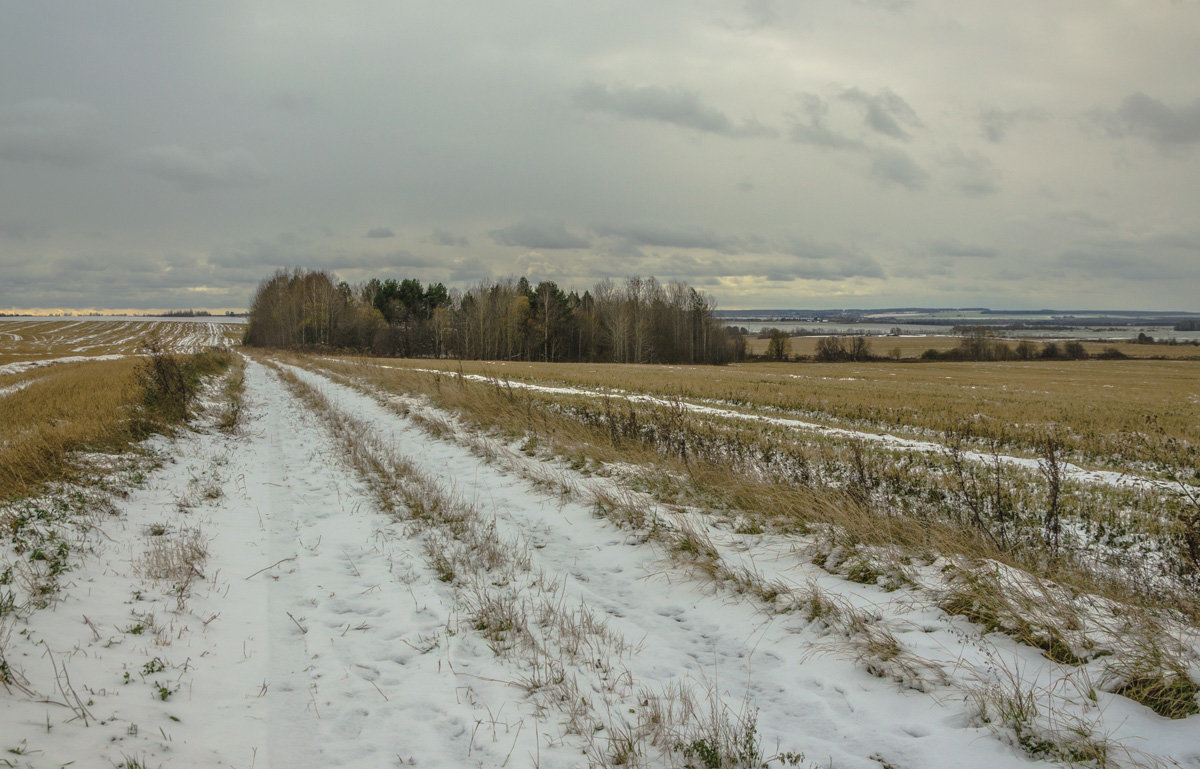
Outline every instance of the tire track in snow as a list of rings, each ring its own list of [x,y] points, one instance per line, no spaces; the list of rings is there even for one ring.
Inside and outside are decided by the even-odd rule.
[[[759,710],[758,731],[769,754],[777,743],[785,750],[801,750],[842,767],[879,767],[878,755],[898,765],[961,766],[963,762],[993,766],[1022,766],[1028,762],[980,728],[972,727],[966,707],[949,707],[933,698],[870,677],[851,662],[817,654],[827,646],[816,639],[819,630],[795,615],[765,615],[760,607],[693,580],[670,567],[650,548],[593,516],[589,507],[544,494],[523,480],[492,467],[456,444],[432,440],[421,430],[365,395],[310,372],[289,368],[348,415],[374,425],[381,435],[388,435],[421,470],[495,518],[502,535],[529,540],[537,568],[564,579],[566,603],[580,602],[596,610],[640,650],[625,664],[635,680],[654,685],[683,684],[714,687],[735,714],[744,696]]]
[[[510,677],[476,636],[446,633],[458,609],[434,574],[424,567],[420,544],[407,536],[402,524],[375,510],[369,490],[343,466],[336,446],[311,414],[261,364],[247,363],[248,408],[263,414],[252,444],[243,450],[248,464],[238,469],[246,481],[246,500],[261,513],[267,532],[261,560],[264,565],[291,558],[253,579],[266,585],[265,639],[257,646],[269,659],[267,704],[271,762],[275,765],[390,765],[413,758],[417,765],[435,767],[501,766],[512,750],[519,757],[538,752],[531,716],[516,699],[518,690],[504,683]],[[543,759],[555,752],[543,747]]]

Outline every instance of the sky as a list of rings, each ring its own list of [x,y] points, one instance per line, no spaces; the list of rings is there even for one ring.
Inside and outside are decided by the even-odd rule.
[[[687,282],[709,293],[721,308],[951,307],[1200,310],[1200,3],[1195,0],[793,0],[610,2],[257,2],[0,2],[0,308],[245,308],[261,279],[286,266],[328,269],[345,281],[411,277],[462,288],[486,279],[523,275],[582,290],[600,279],[640,275]]]

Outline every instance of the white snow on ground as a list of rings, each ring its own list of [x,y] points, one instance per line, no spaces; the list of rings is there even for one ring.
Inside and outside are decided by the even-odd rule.
[[[0,387],[0,398],[5,397],[21,390],[33,383],[35,380],[24,380],[12,385],[5,387]]]
[[[0,375],[20,373],[36,368],[63,363],[67,363],[121,359],[128,356],[117,354],[108,354],[93,356],[68,356],[46,359],[16,362],[0,365]]]
[[[493,653],[490,641],[465,622],[461,591],[427,564],[426,537],[380,511],[363,479],[347,468],[331,436],[271,371],[250,361],[246,376],[245,428],[236,437],[205,429],[157,445],[169,459],[87,536],[92,553],[65,576],[57,603],[0,631],[0,646],[10,667],[23,671],[39,698],[0,690],[0,751],[14,766],[110,766],[130,757],[166,767],[423,766],[586,766],[584,738],[564,733],[564,717],[527,693],[528,660]],[[393,448],[496,524],[497,535],[525,553],[562,604],[588,606],[632,646],[613,671],[652,690],[672,685],[714,690],[730,709],[757,708],[757,727],[768,755],[778,749],[804,751],[808,764],[853,769],[900,767],[1029,766],[1033,761],[975,722],[962,688],[971,677],[992,678],[1006,669],[1062,687],[1061,668],[1004,637],[986,637],[905,595],[843,581],[799,560],[784,540],[713,532],[724,557],[744,559],[768,575],[803,585],[815,580],[829,594],[878,613],[910,647],[942,668],[949,682],[921,693],[871,675],[839,648],[839,639],[794,612],[769,612],[754,598],[729,592],[671,566],[651,544],[594,515],[590,506],[535,487],[502,461],[488,463],[454,440],[436,440],[374,399],[312,373],[296,372],[347,417],[369,424],[372,436]],[[1170,722],[1125,699],[1101,693],[1090,714],[1128,746],[1190,766],[1200,766],[1195,718]],[[208,558],[182,603],[165,582],[143,576],[144,553],[154,539],[198,528],[208,543]],[[89,713],[86,724],[65,707],[36,700],[64,700],[51,671],[51,656]],[[584,689],[592,705],[624,706],[619,689]],[[600,680],[597,670],[574,669],[583,685]],[[545,598],[523,582],[530,606]]]
[[[615,391],[598,391],[585,388],[541,385],[515,380],[504,379],[503,386],[553,394],[622,399],[630,402],[666,406],[678,406],[693,413],[729,419],[763,423],[835,437],[866,441],[881,444],[886,448],[927,453],[948,454],[948,448],[940,443],[905,438],[885,433],[876,433],[834,427],[810,421],[762,415],[669,399],[656,396]],[[1081,483],[1156,489],[1177,489],[1178,485],[1155,479],[1120,472],[1088,469],[1064,462],[1059,465],[1063,478]],[[1040,460],[1033,458],[976,452],[964,450],[960,453],[966,460],[988,464],[998,462],[1037,473]],[[463,379],[493,383],[502,381],[490,376],[462,374]],[[415,369],[410,370],[450,377],[459,377],[457,373],[434,369]],[[1188,487],[1191,491],[1200,493],[1200,487]],[[377,363],[382,368],[401,368]]]

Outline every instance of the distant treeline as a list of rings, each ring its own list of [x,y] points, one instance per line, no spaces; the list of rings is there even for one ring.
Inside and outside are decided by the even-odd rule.
[[[162,313],[157,317],[170,317],[174,318],[197,317],[211,317],[211,313],[206,310],[199,310],[189,309],[170,310]]]
[[[486,281],[464,291],[450,291],[441,283],[424,286],[417,280],[372,280],[357,286],[335,282],[326,271],[281,270],[260,284],[251,306],[245,343],[255,346],[291,348],[319,346],[361,351],[386,356],[504,360],[660,363],[723,363],[744,358],[746,345],[740,334],[726,330],[713,316],[713,305],[706,295],[684,284],[634,277],[618,284],[606,279],[587,291],[566,293],[550,280],[532,284],[526,278]]]

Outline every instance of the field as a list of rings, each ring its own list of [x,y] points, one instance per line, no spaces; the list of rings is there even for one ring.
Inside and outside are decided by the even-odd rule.
[[[943,336],[867,336],[872,355],[883,358],[917,358],[928,349],[943,351],[957,347],[961,337],[947,335]],[[1131,358],[1169,358],[1200,359],[1200,347],[1188,344],[1139,344],[1129,341],[1117,341],[1107,342],[1085,341],[1083,345],[1089,354],[1098,355],[1111,348]],[[789,339],[789,356],[811,357],[815,356],[819,336],[796,336]],[[750,334],[747,338],[749,352],[753,355],[765,355],[769,341]],[[1045,340],[1035,340],[1040,347]],[[1011,345],[1015,345],[1017,340],[1008,340]]]
[[[120,321],[105,319],[63,320],[59,319],[0,318],[0,374],[12,372],[29,363],[68,358],[94,358],[102,356],[126,356],[139,353],[149,337],[157,335],[168,348],[182,352],[195,352],[210,346],[225,344],[239,337],[240,324],[216,320],[164,320],[160,319]]]
[[[5,487],[0,515],[0,765],[269,766],[1022,767],[1034,762],[1089,766],[1200,766],[1200,488],[1196,457],[1200,360],[1139,360],[1006,363],[755,363],[718,367],[479,363],[244,351],[210,366],[178,342],[179,361],[195,361],[198,389],[182,423],[145,424],[147,363],[167,356],[59,363],[7,374],[0,391],[0,425],[8,448],[54,426],[60,469]],[[44,333],[56,352],[38,356],[25,337],[0,348],[12,363],[68,356],[83,343],[68,329]],[[134,327],[101,335],[115,351]]]
[[[388,365],[479,375],[491,378],[606,391],[646,393],[666,398],[680,398],[760,415],[791,415],[837,427],[880,433],[893,432],[922,439],[942,440],[951,431],[977,441],[995,441],[1008,450],[1035,453],[1045,438],[1053,432],[1080,461],[1120,470],[1129,469],[1129,463],[1152,464],[1170,442],[1200,445],[1200,421],[1195,418],[1200,396],[1197,384],[1200,361],[1051,361],[984,363],[752,363],[719,367],[667,367],[588,364],[561,366],[553,364],[399,361]]]

